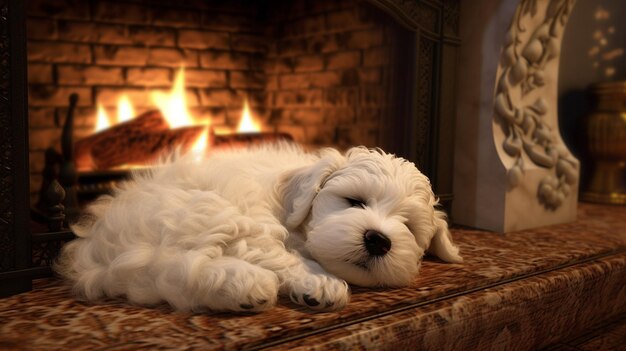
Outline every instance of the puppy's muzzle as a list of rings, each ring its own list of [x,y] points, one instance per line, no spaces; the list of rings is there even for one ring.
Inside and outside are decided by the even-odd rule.
[[[365,247],[369,254],[375,256],[381,256],[386,254],[391,248],[391,242],[389,238],[383,234],[377,231],[373,230],[367,230],[364,234],[364,239],[363,237]]]

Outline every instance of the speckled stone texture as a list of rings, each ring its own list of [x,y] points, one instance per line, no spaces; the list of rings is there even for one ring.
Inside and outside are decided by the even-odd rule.
[[[565,347],[579,347],[563,343],[587,333],[592,327],[626,314],[626,208],[583,204],[579,208],[579,219],[571,223],[503,235],[475,230],[453,229],[454,239],[461,247],[465,262],[461,264],[447,264],[429,257],[424,261],[420,276],[408,288],[375,290],[354,287],[352,302],[338,313],[312,313],[283,299],[272,311],[255,315],[233,314],[187,314],[173,312],[168,306],[146,307],[133,306],[113,299],[96,305],[75,300],[66,287],[53,280],[38,282],[34,291],[0,300],[0,349],[95,349],[134,350],[142,348],[185,349],[258,349],[269,347],[280,349],[364,349],[531,350],[558,345]]]
[[[615,319],[609,321],[589,330],[585,333],[573,339],[558,343],[546,349],[545,351],[567,350],[578,351],[626,351],[626,313]]]

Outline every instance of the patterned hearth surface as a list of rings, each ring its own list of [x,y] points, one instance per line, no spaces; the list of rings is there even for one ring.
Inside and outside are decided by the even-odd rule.
[[[166,306],[148,307],[133,306],[117,300],[109,300],[99,304],[81,302],[72,297],[68,288],[56,280],[37,281],[33,291],[0,300],[0,349],[130,350],[159,348],[168,349],[259,349],[267,347],[282,349],[451,349],[455,350],[502,349],[535,349],[552,345],[583,335],[589,328],[626,314],[626,207],[580,204],[577,222],[502,235],[457,227],[452,231],[465,259],[464,264],[447,264],[429,257],[423,263],[421,273],[411,286],[398,289],[374,289],[353,288],[352,301],[343,311],[330,313],[312,313],[283,299],[273,310],[259,314],[177,313]]]

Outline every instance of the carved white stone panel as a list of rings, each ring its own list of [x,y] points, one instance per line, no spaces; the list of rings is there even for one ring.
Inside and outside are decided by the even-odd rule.
[[[579,163],[571,154],[563,142],[558,129],[557,106],[558,62],[563,32],[575,0],[481,0],[462,3],[461,34],[462,38],[460,84],[458,111],[453,212],[453,220],[458,223],[501,232],[506,232],[575,220],[578,191]]]

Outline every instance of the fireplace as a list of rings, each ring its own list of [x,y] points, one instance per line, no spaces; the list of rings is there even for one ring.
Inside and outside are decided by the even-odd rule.
[[[455,71],[458,45],[458,0],[435,1],[357,0],[342,1],[282,0],[278,1],[122,0],[31,0],[27,2],[0,0],[3,12],[4,54],[11,59],[3,62],[3,75],[11,77],[2,95],[6,98],[0,126],[12,131],[12,137],[1,140],[9,150],[5,161],[13,164],[11,176],[3,178],[2,191],[13,215],[2,217],[9,234],[2,239],[1,252],[22,252],[6,255],[0,269],[0,275],[23,267],[25,273],[10,276],[24,276],[50,263],[50,257],[32,263],[30,245],[46,241],[39,232],[28,237],[28,218],[10,217],[37,201],[43,177],[45,150],[51,147],[61,150],[61,137],[72,94],[77,94],[72,136],[74,143],[93,134],[100,108],[113,120],[121,97],[127,97],[137,115],[156,109],[151,94],[172,90],[178,71],[185,69],[185,100],[194,119],[211,127],[217,134],[232,132],[240,120],[245,99],[264,132],[281,133],[308,147],[331,146],[342,148],[357,145],[382,148],[413,161],[430,177],[436,192],[447,208],[452,200],[451,180],[453,153]],[[25,25],[28,36],[19,36]],[[22,172],[20,162],[29,159]],[[27,80],[21,76],[27,70]]]

